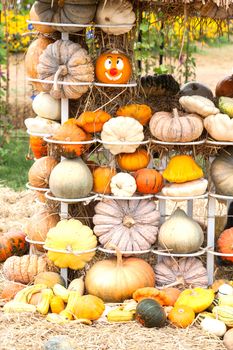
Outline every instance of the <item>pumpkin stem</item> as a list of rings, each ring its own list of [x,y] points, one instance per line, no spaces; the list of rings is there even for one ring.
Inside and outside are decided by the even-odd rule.
[[[59,90],[58,87],[58,79],[60,75],[64,76],[67,75],[68,72],[67,69],[66,65],[60,65],[57,71],[54,76],[54,91],[58,91]]]
[[[117,259],[117,268],[118,268],[122,267],[123,263],[122,254],[119,248],[115,245],[111,243],[108,243],[103,247],[108,248],[115,250]]]
[[[127,228],[131,228],[133,225],[134,227],[135,221],[132,217],[126,215],[123,220],[123,225],[127,227]]]
[[[174,108],[172,113],[172,117],[175,118],[179,118],[179,114],[177,108]]]

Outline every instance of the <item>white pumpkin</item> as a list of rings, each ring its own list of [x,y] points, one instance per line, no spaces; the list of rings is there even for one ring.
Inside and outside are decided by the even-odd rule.
[[[32,133],[50,134],[52,135],[53,134],[60,128],[61,124],[57,122],[47,119],[43,118],[36,116],[38,117],[32,118],[27,118],[24,122],[26,126],[28,131]]]
[[[121,0],[117,1],[113,0],[101,0],[98,6],[96,16],[96,23],[100,25],[105,25],[101,29],[106,33],[116,35],[120,35],[129,32],[132,28],[133,24],[135,23],[136,17],[133,8],[132,4],[127,0]],[[104,27],[106,25],[119,25],[119,27]],[[121,24],[130,24],[126,27],[120,27]]]
[[[112,177],[110,184],[111,190],[111,191],[115,196],[122,197],[131,197],[136,191],[137,187],[136,182],[133,176],[129,175],[131,174],[121,172]]]
[[[128,117],[124,117],[120,116],[115,118],[111,118],[109,121],[104,124],[103,129],[101,133],[101,138],[103,142],[111,142],[109,143],[104,143],[104,147],[110,151],[114,155],[121,153],[134,153],[140,144],[137,142],[141,142],[144,138],[143,130],[143,126],[135,119]],[[124,142],[128,142],[131,144],[120,144]],[[115,142],[117,144],[110,144]]]
[[[197,196],[201,195],[205,193],[208,185],[208,181],[206,179],[202,178],[200,179],[179,184],[175,183],[169,184],[163,187],[162,191],[161,191],[163,195],[171,197],[190,197]]]
[[[223,114],[219,113],[215,115],[211,115],[204,119],[204,125],[209,135],[214,139],[218,141],[233,141],[233,119],[231,119],[227,114]]]
[[[180,97],[179,102],[184,109],[188,112],[192,113],[196,113],[203,117],[207,117],[207,116],[219,113],[219,109],[215,107],[214,103],[210,100],[202,96],[197,95],[194,95],[190,96],[184,96]]]
[[[34,99],[32,105],[32,107],[35,113],[40,117],[52,120],[57,120],[58,122],[61,118],[61,102],[60,100],[56,100],[49,94],[44,92],[40,92]]]
[[[224,322],[216,319],[205,317],[201,322],[200,327],[201,325],[202,330],[209,333],[210,334],[215,335],[219,337],[221,337],[226,333],[227,329],[227,328]]]

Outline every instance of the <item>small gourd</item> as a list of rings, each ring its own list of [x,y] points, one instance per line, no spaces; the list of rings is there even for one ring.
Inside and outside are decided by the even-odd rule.
[[[111,191],[115,196],[124,197],[131,197],[136,192],[137,186],[134,177],[129,174],[125,173],[121,172],[123,173],[119,173],[113,176],[110,183]]]
[[[187,155],[176,155],[171,158],[167,166],[162,175],[168,182],[182,183],[199,179],[203,177],[204,175],[202,169],[197,164],[191,156]]]
[[[222,337],[226,332],[227,328],[224,322],[217,319],[213,319],[207,317],[202,320],[200,325],[202,329],[210,334],[215,335],[219,337]]]
[[[204,97],[196,95],[192,95],[194,96],[182,96],[179,100],[179,102],[184,109],[188,112],[192,113],[196,113],[203,117],[207,117],[211,115],[219,113],[219,109],[215,107],[214,103],[210,100]]]

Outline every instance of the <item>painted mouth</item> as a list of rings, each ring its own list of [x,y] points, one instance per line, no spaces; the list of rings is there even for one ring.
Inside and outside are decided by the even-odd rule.
[[[113,76],[109,75],[106,71],[105,73],[105,77],[106,76],[108,80],[112,81],[116,81],[120,79],[122,77],[122,73],[121,73],[117,76]]]

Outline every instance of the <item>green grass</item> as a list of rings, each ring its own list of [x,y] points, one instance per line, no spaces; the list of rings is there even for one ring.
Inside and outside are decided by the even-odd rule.
[[[4,143],[3,147],[0,150],[0,182],[1,186],[6,186],[18,191],[25,189],[25,186],[27,181],[28,171],[34,161],[26,160],[28,152],[29,139],[26,133],[19,131],[21,132],[17,132],[17,136],[13,133],[10,134],[9,143]],[[1,135],[0,137],[0,143],[1,141]]]

